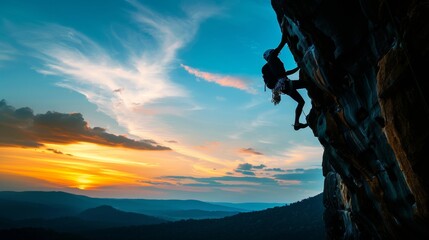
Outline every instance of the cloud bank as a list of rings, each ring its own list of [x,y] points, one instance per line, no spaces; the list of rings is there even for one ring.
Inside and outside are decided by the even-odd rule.
[[[322,169],[320,168],[315,168],[313,169],[298,169],[290,170],[286,171],[289,173],[282,174],[278,174],[274,175],[274,178],[280,180],[296,180],[301,182],[318,181],[323,182],[323,178]]]
[[[198,178],[200,177],[182,176],[164,176],[159,179],[173,180],[177,181],[181,185],[197,187],[242,187],[248,185],[252,186],[257,185],[278,185],[277,181],[271,178],[249,177],[241,177],[229,176]],[[188,182],[187,180],[192,180],[192,182]]]
[[[33,110],[27,107],[17,109],[7,104],[5,100],[0,100],[0,133],[0,146],[42,147],[46,143],[68,144],[80,142],[85,142],[108,146],[128,148],[142,150],[169,150],[169,148],[159,145],[152,140],[144,140],[138,141],[121,136],[108,133],[105,129],[98,127],[91,128],[80,113],[68,113],[48,112],[44,114],[33,114]],[[56,153],[61,153],[52,149],[48,149]]]
[[[237,168],[234,171],[238,173],[240,173],[244,175],[254,176],[256,175],[254,171],[256,170],[260,170],[265,168],[267,166],[263,164],[257,165],[253,165],[249,163],[245,163],[243,164],[239,164]]]
[[[263,177],[256,177],[255,174],[244,174],[245,176],[231,176],[209,177],[176,176],[165,176],[158,178],[161,180],[174,180],[179,185],[198,187],[236,187],[264,185],[266,186],[273,185],[282,185],[285,181],[287,185],[304,186],[310,182],[323,183],[323,175],[321,174],[322,168],[316,168],[314,169],[290,169],[284,174],[276,174],[272,176],[266,175]],[[238,166],[236,170],[253,172],[251,171],[263,169],[267,166],[264,165],[256,166],[246,163]]]

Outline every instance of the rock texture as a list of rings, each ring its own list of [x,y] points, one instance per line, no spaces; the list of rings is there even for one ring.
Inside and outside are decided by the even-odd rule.
[[[308,94],[312,101],[312,109],[306,120],[324,148],[323,158],[325,221],[328,239],[428,239],[429,219],[429,170],[428,166],[429,138],[429,76],[425,70],[429,68],[429,0],[283,0],[286,6],[288,45],[301,69],[300,78],[308,82]]]

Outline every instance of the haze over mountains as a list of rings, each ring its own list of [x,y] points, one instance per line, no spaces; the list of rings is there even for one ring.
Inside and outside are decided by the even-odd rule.
[[[12,192],[0,192],[0,218],[17,220],[29,218],[54,218],[79,215],[81,212],[91,208],[95,208],[103,205],[112,207],[122,211],[144,214],[160,217],[167,220],[194,219],[217,218],[234,215],[240,212],[246,212],[264,209],[277,206],[286,205],[279,203],[211,203],[194,200],[161,200],[139,199],[122,199],[100,198],[94,198],[62,192],[39,192],[35,191],[23,192]]]
[[[0,192],[0,234],[10,240],[17,239],[83,239],[91,240],[114,239],[123,240],[130,239],[206,239],[285,239],[285,235],[289,239],[322,239],[324,234],[322,194],[288,205],[251,212],[237,212],[241,209],[193,200],[152,200],[130,199],[99,199],[59,192]],[[127,207],[126,203],[130,203],[128,208],[148,210],[150,208],[155,212],[165,207],[164,212],[170,214],[170,221],[166,219],[130,211],[118,210],[118,206]],[[210,215],[212,219],[171,221],[171,219],[178,219],[187,214],[189,218],[198,219],[205,215]],[[107,201],[114,205],[105,205],[92,206]],[[257,207],[258,204],[248,204],[249,207]],[[242,206],[234,204],[230,206]],[[81,211],[82,207],[87,209]]]

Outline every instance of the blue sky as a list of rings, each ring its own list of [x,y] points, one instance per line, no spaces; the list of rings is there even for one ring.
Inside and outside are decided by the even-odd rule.
[[[2,190],[56,189],[96,196],[156,198],[191,198],[212,201],[244,201],[289,202],[315,195],[322,191],[321,161],[322,149],[310,129],[293,131],[295,102],[284,95],[280,104],[275,106],[270,102],[271,92],[264,92],[261,70],[264,61],[261,54],[268,48],[274,48],[280,40],[279,27],[269,1],[262,0],[204,1],[189,0],[107,1],[29,1],[2,0],[0,6],[0,99],[4,99],[2,118],[26,106],[34,112],[31,121],[54,116],[45,113],[49,111],[61,113],[62,120],[82,114],[79,120],[92,135],[100,126],[111,137],[95,140],[70,135],[67,142],[57,140],[58,134],[46,137],[32,135],[31,141],[37,141],[37,150],[15,144],[14,134],[0,140],[0,152],[5,156],[1,178],[8,182],[0,186]],[[109,142],[115,136],[121,136],[129,142],[144,141],[170,149],[166,151],[147,149],[132,149],[126,144],[119,146]],[[42,170],[41,159],[52,158],[44,167],[69,172],[71,177],[65,179]],[[288,70],[296,66],[286,46],[280,55]],[[309,113],[310,101],[305,90],[299,90],[306,101],[304,112]],[[16,159],[25,159],[35,170],[26,170]],[[107,171],[97,173],[90,169],[101,167]],[[8,131],[19,129],[4,125]],[[290,77],[296,80],[298,74]]]

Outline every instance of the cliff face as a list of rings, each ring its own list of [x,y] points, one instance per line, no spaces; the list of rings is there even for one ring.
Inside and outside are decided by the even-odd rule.
[[[416,239],[419,234],[427,234],[429,223],[429,173],[427,152],[429,148],[429,86],[428,75],[425,70],[429,68],[429,0],[284,0],[287,7],[287,18],[289,47],[301,69],[300,78],[308,82],[308,93],[312,101],[312,109],[307,119],[313,132],[324,148],[323,158],[325,223],[329,239],[402,239],[406,237]]]

